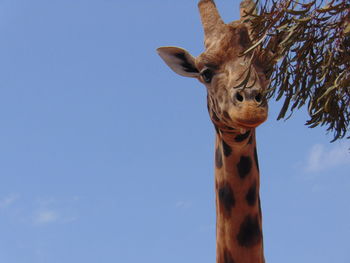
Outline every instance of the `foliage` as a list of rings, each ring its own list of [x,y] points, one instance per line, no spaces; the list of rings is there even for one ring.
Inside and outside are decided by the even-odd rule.
[[[269,97],[278,100],[285,98],[278,119],[289,118],[295,110],[307,105],[310,118],[305,124],[312,128],[325,125],[328,131],[333,132],[334,141],[348,135],[350,119],[350,0],[331,0],[327,3],[323,0],[303,1],[281,0],[262,0],[263,4],[258,3],[259,9],[258,13],[254,12],[249,12],[251,26],[254,43],[250,50],[255,49],[264,52],[254,52],[262,56],[268,69],[267,73],[271,78],[270,86],[267,92]]]

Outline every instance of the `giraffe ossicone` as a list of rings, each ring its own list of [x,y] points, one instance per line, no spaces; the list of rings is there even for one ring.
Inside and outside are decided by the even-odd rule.
[[[177,47],[161,47],[157,49],[160,56],[173,71],[180,75],[197,79],[204,84],[207,90],[207,100],[209,114],[216,130],[215,163],[216,217],[216,239],[217,263],[260,263],[264,262],[262,230],[262,219],[259,192],[260,180],[255,137],[255,128],[267,119],[268,111],[267,101],[265,94],[269,81],[263,63],[252,56],[252,52],[244,53],[252,44],[250,36],[252,31],[249,21],[249,15],[255,7],[253,0],[243,0],[240,6],[240,12],[241,16],[239,20],[226,24],[222,20],[213,0],[201,0],[198,5],[205,36],[205,51],[197,57],[192,56],[187,50]]]

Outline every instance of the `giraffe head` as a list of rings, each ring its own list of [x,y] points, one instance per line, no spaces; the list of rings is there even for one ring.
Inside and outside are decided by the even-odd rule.
[[[157,49],[158,53],[168,66],[175,72],[183,76],[196,78],[206,86],[208,95],[208,110],[214,125],[221,130],[237,130],[242,132],[248,129],[255,128],[266,120],[268,111],[267,102],[265,95],[265,91],[269,83],[264,70],[263,64],[256,59],[252,60],[252,54],[250,53],[243,55],[244,51],[251,46],[250,34],[251,30],[247,21],[247,14],[254,3],[250,0],[243,1],[240,8],[241,14],[241,19],[228,24],[224,23],[217,10],[213,0],[201,0],[198,5],[204,30],[205,38],[205,51],[197,57],[193,57],[189,52],[184,49],[176,47],[161,47]]]

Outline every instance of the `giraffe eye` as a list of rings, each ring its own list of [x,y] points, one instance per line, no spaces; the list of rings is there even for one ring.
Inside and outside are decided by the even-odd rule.
[[[209,83],[211,82],[214,75],[214,72],[211,70],[207,68],[208,69],[204,69],[203,72],[202,70],[200,74],[204,82]]]

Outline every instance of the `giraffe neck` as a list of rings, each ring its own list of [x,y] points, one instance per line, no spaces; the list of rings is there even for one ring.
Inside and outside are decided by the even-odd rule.
[[[215,164],[216,212],[216,237],[217,263],[264,263],[262,229],[262,221],[260,204],[259,189],[260,184],[259,171],[256,149],[255,130],[253,129],[244,134],[233,134],[218,132],[216,138]]]

